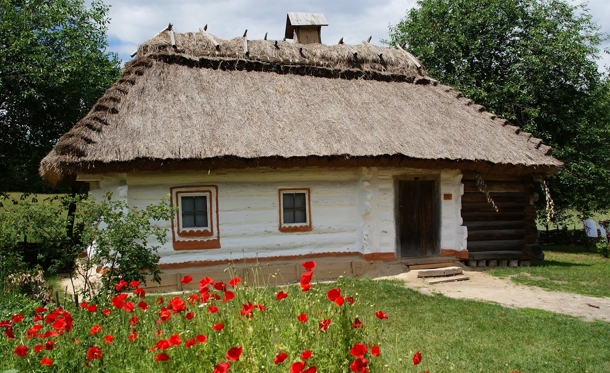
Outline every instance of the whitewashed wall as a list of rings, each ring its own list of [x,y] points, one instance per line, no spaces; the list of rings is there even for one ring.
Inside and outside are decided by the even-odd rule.
[[[141,208],[149,204],[157,202],[169,193],[169,187],[195,185],[218,185],[220,237],[221,249],[175,251],[172,246],[170,222],[159,224],[168,229],[168,241],[159,251],[162,263],[173,263],[204,260],[241,259],[241,258],[300,255],[312,253],[343,252],[354,252],[366,254],[385,253],[396,253],[397,247],[395,213],[395,180],[402,175],[423,174],[432,172],[423,170],[388,168],[359,168],[355,169],[342,169],[240,170],[159,174],[149,173],[102,175],[81,175],[79,179],[99,182],[99,188],[91,191],[93,198],[102,198],[107,191],[113,192],[114,197],[126,199],[130,205]],[[462,188],[460,170],[445,170],[436,173],[440,181],[441,193],[451,193],[455,197],[450,201],[442,201],[442,216],[441,249],[464,250],[466,246],[466,228],[462,226],[460,211]],[[311,202],[312,230],[308,232],[283,233],[278,230],[278,188],[311,188]]]

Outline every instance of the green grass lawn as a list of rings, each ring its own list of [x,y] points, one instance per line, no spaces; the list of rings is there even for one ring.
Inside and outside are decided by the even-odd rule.
[[[548,290],[569,292],[600,297],[610,297],[610,259],[602,257],[599,253],[587,252],[584,247],[574,246],[544,246],[545,260],[533,262],[532,267],[527,267],[500,269],[489,270],[489,274],[500,277],[510,277],[513,282],[520,284],[540,287]]]

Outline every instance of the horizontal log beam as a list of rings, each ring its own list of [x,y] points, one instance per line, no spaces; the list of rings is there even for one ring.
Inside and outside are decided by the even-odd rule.
[[[486,182],[491,181],[519,181],[532,183],[532,180],[531,176],[527,175],[526,176],[520,175],[495,174],[494,174],[480,174],[482,179]],[[477,173],[475,172],[464,171],[462,174],[462,180],[471,180],[476,181],[477,177]]]
[[[523,248],[526,243],[524,239],[520,239],[516,240],[489,241],[467,241],[467,248],[469,252],[498,251],[517,251],[521,252]]]
[[[529,197],[522,193],[490,193],[491,198],[497,203],[500,202],[525,202],[529,203]],[[475,192],[466,192],[461,196],[462,203],[479,202],[487,202],[487,198],[485,194],[476,190]]]
[[[493,205],[487,202],[462,202],[462,212],[476,212],[480,211],[495,212]],[[494,201],[500,212],[524,212],[527,205],[523,202],[504,202]]]
[[[525,224],[524,220],[518,220],[516,221],[464,221],[464,225],[468,228],[469,235],[473,232],[481,230],[494,230],[511,229],[515,229],[524,228]]]
[[[510,221],[519,220],[524,220],[525,216],[525,212],[466,212],[462,211],[462,217],[464,221],[503,221],[512,220]]]
[[[521,193],[525,193],[525,184],[521,182],[514,182],[494,181],[486,182],[487,188],[489,192],[500,192]],[[464,192],[478,192],[479,188],[475,181],[469,181],[465,180],[467,181],[463,181],[464,187]]]
[[[521,260],[529,259],[529,257],[522,252],[516,251],[496,251],[492,252],[479,252],[469,253],[469,260],[500,260],[504,259]]]
[[[525,229],[506,229],[502,230],[484,230],[469,232],[468,235],[468,242],[475,241],[498,240],[524,239],[525,235]]]

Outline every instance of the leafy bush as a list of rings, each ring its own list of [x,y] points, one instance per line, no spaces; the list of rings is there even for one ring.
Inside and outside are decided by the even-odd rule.
[[[610,246],[608,242],[606,242],[606,240],[602,238],[596,244],[597,251],[604,257],[606,258],[610,258]]]

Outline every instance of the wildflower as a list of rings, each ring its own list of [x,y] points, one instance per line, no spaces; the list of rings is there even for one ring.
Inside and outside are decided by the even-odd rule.
[[[134,316],[130,319],[129,324],[130,326],[134,326],[138,324],[139,322],[139,318],[138,316]]]
[[[307,321],[308,317],[306,313],[303,313],[301,314],[296,317],[298,321],[302,322],[303,323]]]
[[[198,292],[202,292],[204,290],[202,289],[207,289],[208,286],[213,284],[214,283],[213,279],[209,277],[204,277],[206,278],[201,279],[199,283],[200,287],[200,291]]]
[[[280,352],[275,356],[274,360],[274,364],[277,365],[281,363],[287,359],[288,355],[284,352]]]
[[[136,296],[140,297],[140,298],[144,297],[146,293],[144,289],[142,288],[136,288],[134,292]]]
[[[239,347],[234,347],[230,348],[226,354],[226,356],[227,360],[232,361],[238,361],[242,352],[242,346],[237,346]]]
[[[207,337],[204,335],[200,335],[202,334],[198,335],[194,338],[200,343],[203,343],[207,341]]]
[[[353,305],[355,301],[353,297],[349,296],[348,297],[344,299],[351,305]]]
[[[135,307],[134,303],[129,301],[127,302],[125,302],[122,308],[125,311],[129,313],[133,312]]]
[[[374,345],[371,349],[371,353],[375,356],[380,356],[380,349],[378,345]]]
[[[329,319],[323,319],[319,324],[319,331],[326,331],[330,325],[331,324],[331,320]]]
[[[170,357],[165,353],[160,353],[155,356],[155,361],[158,362],[162,361],[166,361],[170,360]]]
[[[33,311],[37,314],[46,312],[48,310],[44,307],[38,307]]]
[[[18,356],[20,357],[24,357],[27,355],[28,349],[25,345],[21,344],[14,349],[14,353]]]
[[[214,370],[213,373],[227,373],[230,368],[230,364],[226,362],[222,362],[217,365],[216,365]]]
[[[163,304],[164,302],[164,301],[163,297],[159,297],[156,301],[155,304],[158,305]]]
[[[368,362],[368,360],[363,358],[356,358],[350,365],[350,370],[354,372],[363,373],[368,373],[369,369],[367,368]]]
[[[363,326],[363,324],[359,319],[357,316],[354,320],[353,325],[352,323],[352,328],[358,328]]]
[[[224,328],[224,324],[220,323],[216,324],[214,324],[212,328],[215,331],[219,331],[223,329]]]
[[[379,319],[387,319],[388,317],[389,316],[385,313],[381,311],[377,311],[375,314],[375,316]]]
[[[208,313],[211,314],[215,313],[219,310],[217,306],[210,305],[208,308]]]
[[[128,284],[133,288],[137,288],[139,286],[140,282],[135,280],[133,281],[132,281]]]
[[[119,283],[115,285],[115,290],[118,292],[122,291],[123,288],[129,284],[126,281],[122,280],[121,279]]]
[[[363,358],[367,351],[366,345],[359,343],[356,344],[355,343],[352,349],[350,349],[350,354],[355,357],[358,358]]]
[[[114,337],[111,335],[106,335],[104,338],[106,344],[109,344],[113,342]]]
[[[14,339],[14,333],[12,328],[9,328],[4,330],[5,336],[10,340]]]
[[[190,320],[194,318],[194,313],[192,312],[188,312],[185,316],[186,319],[189,320]]]
[[[278,300],[285,299],[288,295],[287,293],[283,291],[279,291],[276,296],[276,300]]]
[[[230,280],[229,285],[233,287],[237,286],[241,281],[242,280],[238,277],[235,277]]]
[[[102,350],[98,347],[93,346],[95,347],[90,347],[87,351],[87,359],[89,360],[93,360],[100,359],[102,356]]]
[[[226,291],[225,294],[224,299],[223,297],[223,302],[228,302],[230,300],[235,298],[235,294],[234,293],[230,291]]]
[[[102,331],[102,327],[98,324],[94,324],[90,329],[89,334],[92,335]]]
[[[49,340],[45,342],[44,346],[45,350],[49,351],[53,350],[54,346],[54,342],[51,340]]]
[[[302,292],[306,292],[310,290],[311,286],[312,285],[308,282],[304,282],[302,279],[300,282],[301,289],[302,287]]]
[[[304,369],[305,365],[305,363],[303,362],[296,362],[290,365],[290,373],[299,373]]]
[[[332,288],[334,289],[330,289],[327,293],[327,298],[332,302],[333,302],[340,296],[341,290],[340,288]]]
[[[313,261],[310,261],[302,263],[302,265],[306,271],[310,272],[316,267],[316,263]]]
[[[306,360],[312,357],[312,351],[310,350],[305,350],[300,356],[301,360]]]
[[[42,365],[47,366],[52,366],[53,364],[53,360],[47,357],[43,357],[40,362]]]
[[[226,284],[224,282],[220,281],[213,284],[214,289],[218,290],[219,291],[226,291]]]
[[[174,346],[178,346],[183,342],[178,334],[174,334],[170,336],[169,341],[170,345]]]
[[[307,369],[301,372],[302,373],[316,373],[317,371],[316,367],[314,366],[312,366]]]
[[[79,304],[79,305],[81,309],[86,309],[88,307],[88,303],[85,301],[84,301]]]
[[[37,354],[41,351],[43,350],[44,346],[43,346],[39,344],[37,345],[35,345],[34,349],[34,353]]]
[[[185,348],[190,348],[198,343],[197,342],[195,339],[188,339],[185,343]]]
[[[187,284],[191,282],[193,278],[192,276],[188,275],[185,276],[184,275],[180,281],[182,284]]]
[[[421,361],[422,360],[422,356],[418,350],[413,357],[413,363],[414,365],[418,365]]]
[[[185,304],[183,300],[179,297],[175,297],[169,300],[169,302],[171,306],[174,313],[178,313],[186,310]]]
[[[140,310],[144,312],[147,311],[148,307],[149,307],[148,303],[144,302],[146,301],[141,301],[138,304],[138,308],[139,306]]]
[[[87,311],[91,313],[93,313],[97,311],[97,305],[92,304],[87,306]]]
[[[18,323],[22,321],[24,317],[24,314],[15,314],[17,315],[13,315],[12,318],[13,323]]]
[[[164,339],[162,339],[157,342],[155,346],[157,349],[164,350],[169,348],[172,346],[170,342],[168,340]]]
[[[111,312],[110,311],[109,309],[105,308],[106,309],[102,310],[102,314],[106,316],[109,316]]]
[[[136,338],[137,340],[138,334],[134,332],[133,332],[131,333],[130,333],[128,337],[128,341],[134,341]]]

